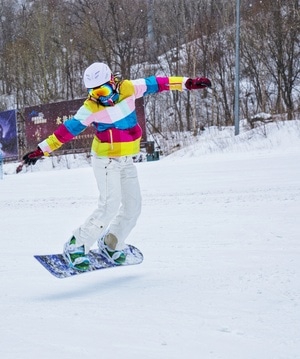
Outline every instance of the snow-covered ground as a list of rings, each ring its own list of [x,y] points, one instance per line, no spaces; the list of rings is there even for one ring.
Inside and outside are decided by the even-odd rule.
[[[248,132],[236,137],[225,132],[209,131],[195,144],[157,162],[137,163],[143,197],[143,211],[139,222],[127,241],[142,249],[145,259],[141,265],[95,272],[68,279],[55,279],[33,258],[33,254],[60,252],[71,231],[87,217],[97,204],[97,190],[91,168],[87,165],[69,170],[41,170],[50,159],[36,165],[35,170],[15,175],[6,175],[0,183],[1,255],[0,265],[1,287],[0,356],[6,359],[75,359],[90,358],[159,359],[296,359],[300,359],[300,252],[299,247],[300,225],[300,121],[268,126],[268,133]],[[4,170],[9,174],[11,168],[8,164]]]

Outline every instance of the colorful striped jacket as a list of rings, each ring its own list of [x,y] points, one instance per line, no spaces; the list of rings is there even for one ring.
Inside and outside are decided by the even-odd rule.
[[[134,80],[125,80],[120,83],[119,90],[119,99],[115,105],[111,107],[106,107],[88,98],[73,117],[67,120],[56,129],[54,133],[38,145],[45,155],[46,155],[59,148],[65,143],[70,141],[85,130],[91,124],[95,125],[96,131],[92,144],[92,153],[97,156],[106,157],[135,156],[140,150],[140,143],[142,132],[137,120],[135,108],[135,99],[151,94],[164,91],[175,90],[182,91],[186,89],[185,84],[187,77],[152,77]]]

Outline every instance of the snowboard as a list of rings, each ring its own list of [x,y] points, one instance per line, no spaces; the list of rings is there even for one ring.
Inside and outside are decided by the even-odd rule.
[[[105,257],[96,250],[91,250],[88,255],[91,263],[90,267],[87,271],[83,271],[70,267],[69,263],[63,254],[37,255],[33,256],[54,276],[58,278],[65,278],[108,268],[129,266],[130,265],[136,265],[142,263],[143,259],[143,255],[139,249],[131,245],[127,245],[124,250],[126,254],[126,261],[122,265],[118,264],[112,263]]]

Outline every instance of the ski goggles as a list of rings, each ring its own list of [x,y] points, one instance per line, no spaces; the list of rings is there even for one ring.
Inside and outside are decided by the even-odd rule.
[[[114,91],[111,85],[107,83],[95,88],[89,89],[88,91],[89,95],[97,99],[102,98],[110,97],[113,93]]]

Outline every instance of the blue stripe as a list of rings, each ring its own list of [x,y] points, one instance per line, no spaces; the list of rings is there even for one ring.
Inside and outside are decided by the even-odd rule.
[[[97,130],[101,132],[106,130],[110,128],[116,128],[122,130],[126,130],[133,127],[137,124],[137,116],[135,111],[134,111],[122,119],[111,124],[98,123],[94,123],[95,127],[96,125]]]
[[[157,93],[159,90],[157,81],[155,76],[151,76],[146,78],[145,77],[145,81],[147,88],[146,93],[145,91],[144,95],[154,94],[152,93]]]
[[[87,126],[84,125],[78,120],[73,117],[73,118],[67,120],[64,124],[67,129],[72,135],[76,136],[86,129]]]

